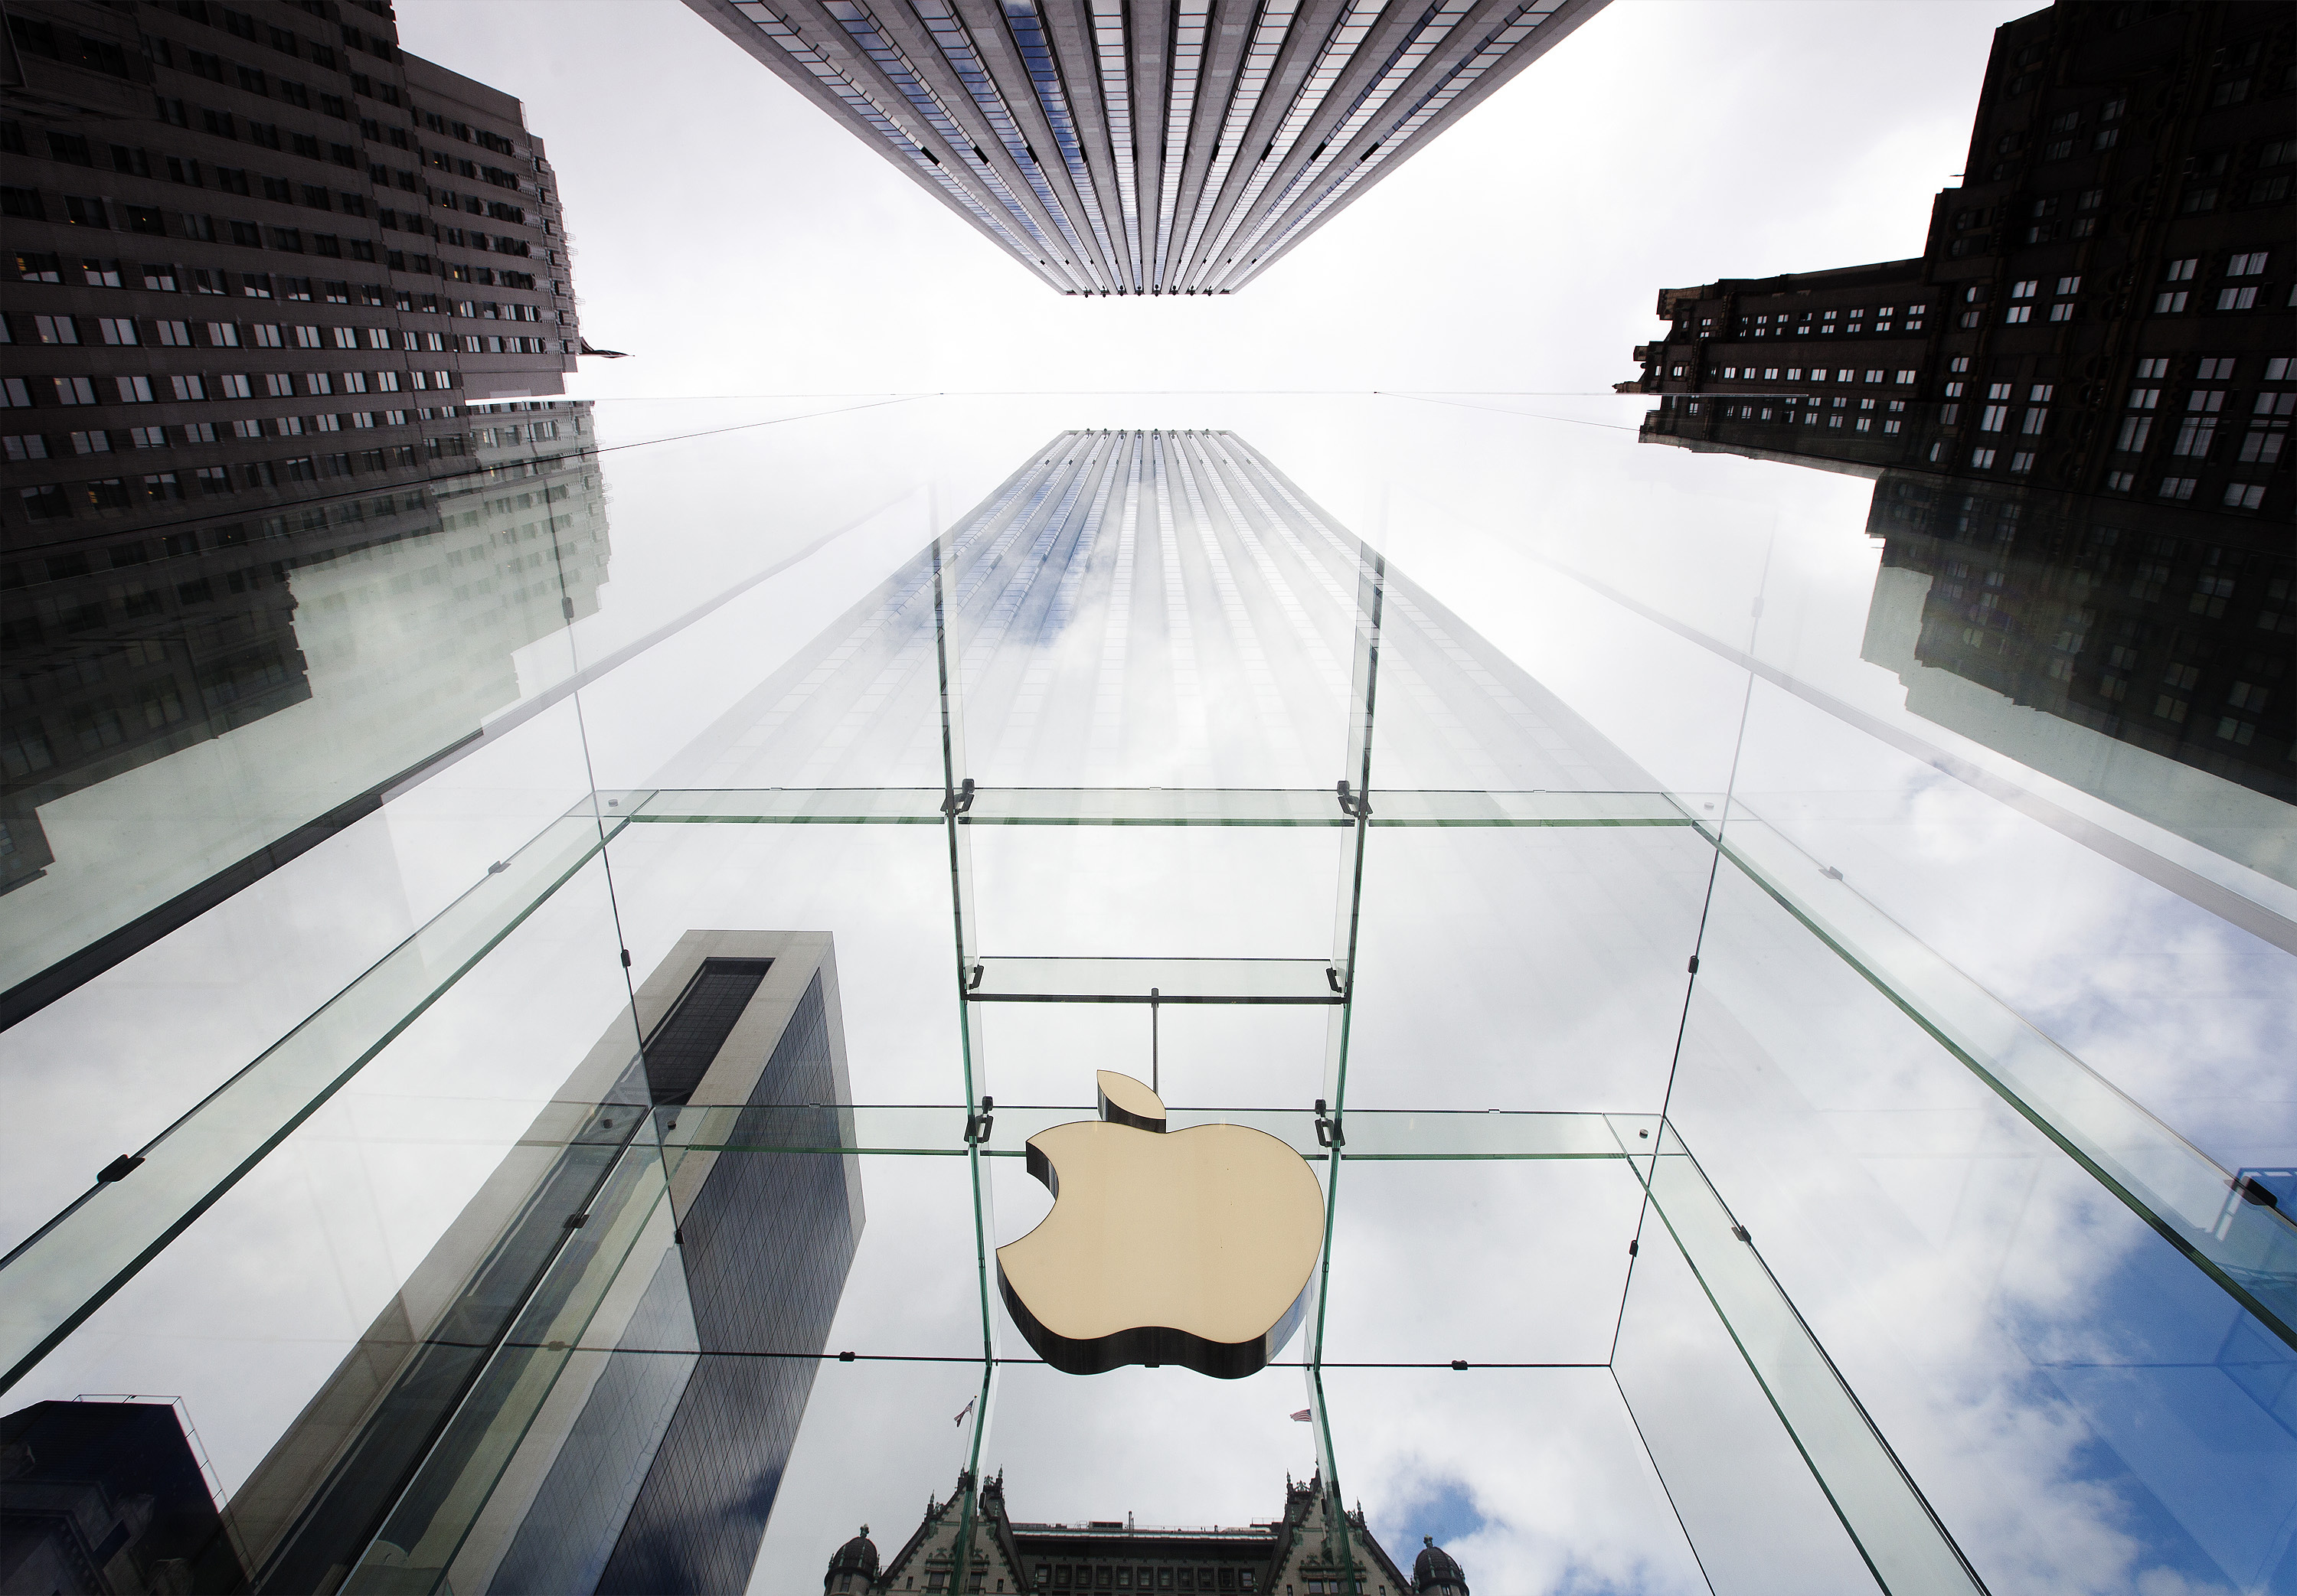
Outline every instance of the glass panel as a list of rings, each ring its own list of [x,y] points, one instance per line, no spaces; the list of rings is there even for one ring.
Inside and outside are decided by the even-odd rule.
[[[0,1321],[12,1380],[22,1373],[202,1210],[588,864],[602,846],[602,827],[588,816],[569,816],[499,864],[449,908],[136,1154],[8,1255],[0,1271],[7,1284]]]

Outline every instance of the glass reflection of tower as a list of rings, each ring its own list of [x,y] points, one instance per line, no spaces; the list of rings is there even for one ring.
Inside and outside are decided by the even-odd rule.
[[[611,552],[587,403],[549,399],[468,409],[434,462],[385,467],[347,489],[188,515],[167,502],[123,513],[12,557],[0,602],[9,642],[0,683],[9,725],[0,749],[0,876],[12,910],[4,953],[10,1020],[46,1002],[376,808],[381,793],[473,736],[484,718],[519,699],[518,652],[597,611]],[[109,845],[128,816],[160,818],[134,851]]]
[[[613,1025],[235,1495],[232,1510],[251,1551],[251,1590],[286,1592],[385,1589],[627,1592],[633,1596],[740,1590],[754,1560],[865,1220],[857,1159],[819,1153],[854,1144],[836,958],[827,934],[694,930],[637,989],[634,1016]]]
[[[2131,810],[2281,875],[2293,864],[2234,801],[2149,756],[2286,802],[2297,797],[2289,638],[2297,634],[2289,430],[2297,406],[2292,142],[2273,87],[2271,18],[2247,6],[2199,5],[2144,13],[2128,7],[2056,6],[2000,29],[1974,124],[1965,185],[1939,194],[1924,253],[1901,261],[1663,291],[1667,333],[1636,350],[1643,375],[1620,390],[1662,396],[1642,426],[1644,441],[1845,472],[1876,481],[1868,533],[1884,543],[1865,657],[1900,671],[1912,709]]]

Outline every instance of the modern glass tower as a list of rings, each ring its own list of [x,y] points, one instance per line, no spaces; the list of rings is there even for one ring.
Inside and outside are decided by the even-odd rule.
[[[852,1145],[836,967],[826,934],[689,932],[636,993],[642,1048],[619,1022],[587,1058],[239,1493],[232,1509],[258,1559],[251,1589],[284,1592],[390,1588],[547,1592],[708,1592],[740,1588],[756,1555],[864,1220],[858,1168],[851,1157],[721,1157],[720,1148]]]
[[[1113,0],[688,0],[688,4],[778,76],[834,116],[1063,293],[1218,293],[1242,288],[1347,202],[1594,13],[1603,0],[1322,0],[1132,6]]]

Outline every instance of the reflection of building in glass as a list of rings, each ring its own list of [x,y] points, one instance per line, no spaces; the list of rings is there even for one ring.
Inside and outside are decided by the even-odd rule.
[[[1644,429],[1655,440],[1877,467],[1916,464],[2006,485],[2032,482],[2286,522],[2291,507],[2286,435],[2297,405],[2297,318],[2291,314],[2297,262],[2297,140],[2291,137],[2286,20],[2270,7],[2202,3],[2186,6],[2057,5],[1998,29],[1962,185],[1939,194],[1924,253],[1909,260],[1662,292],[1666,335],[1635,350],[1644,373],[1625,390],[1670,395]]]
[[[2058,5],[1999,29],[1973,131],[1966,184],[1938,196],[1925,253],[1902,261],[1662,292],[1667,333],[1636,351],[1643,376],[1621,389],[1665,395],[1642,424],[1644,440],[1800,464],[1878,479],[1869,531],[1885,541],[1867,656],[1902,670],[1913,709],[1991,743],[2004,738],[1981,705],[1924,688],[1917,665],[1947,671],[2024,705],[2275,796],[2296,797],[2287,662],[2297,616],[2286,526],[2292,503],[2288,432],[2297,408],[2296,250],[2285,19],[2262,8],[2200,4],[2175,8]],[[2096,744],[2046,751],[2027,740],[2008,753],[2188,834],[2209,827]],[[1918,599],[1896,572],[1931,578]]]
[[[980,1483],[968,1575],[962,1583],[951,1576],[967,1480],[945,1501],[930,1501],[917,1530],[883,1567],[866,1529],[832,1555],[824,1579],[825,1596],[917,1591],[1132,1591],[1164,1592],[1362,1592],[1362,1596],[1401,1596],[1419,1591],[1468,1596],[1457,1563],[1428,1541],[1411,1578],[1401,1573],[1357,1513],[1347,1513],[1345,1526],[1326,1525],[1327,1495],[1319,1480],[1288,1482],[1284,1514],[1277,1520],[1235,1527],[1158,1529],[1111,1520],[1076,1525],[1015,1522],[1009,1518],[1000,1474]]]
[[[864,1222],[857,1159],[836,1151],[853,1145],[834,953],[823,934],[691,931],[637,993],[642,1050],[627,1020],[610,1030],[252,1476],[233,1504],[258,1567],[257,1591],[333,1592],[350,1579],[391,1578],[394,1588],[651,1593],[741,1590],[753,1564]]]
[[[0,892],[30,888],[12,901],[37,962],[11,961],[12,989],[35,970],[51,972],[39,988],[10,992],[9,1018],[37,1007],[373,810],[388,786],[475,731],[482,716],[519,698],[516,652],[597,609],[607,567],[607,531],[586,404],[558,400],[460,412],[436,463],[385,468],[293,501],[147,505],[56,522],[0,559],[0,623],[7,641],[0,679]],[[82,795],[73,814],[92,814],[133,791],[91,792],[166,760],[174,828],[132,860],[94,846],[59,849],[40,811]],[[247,729],[295,705],[299,713],[249,742]],[[86,836],[100,823],[66,816],[64,832]],[[218,757],[225,738],[245,758]]]
[[[1119,5],[1112,0],[1007,0],[1002,6],[936,0],[871,6],[849,0],[687,0],[695,10],[1051,285],[1067,293],[1230,292],[1243,286],[1328,218],[1592,15],[1603,0],[1495,0],[1483,4],[1323,0],[1260,6],[1190,0],[1173,8]]]
[[[0,1419],[0,1591],[32,1592],[229,1592],[241,1588],[243,1568],[176,1408],[166,1401],[44,1401]]]
[[[1909,708],[1937,720],[1948,702],[1917,694],[1912,663],[1948,671],[2026,705],[2285,801],[2297,802],[2297,768],[2290,758],[2297,712],[2290,670],[2297,624],[2297,567],[2285,531],[2162,506],[1891,470],[1878,480],[1867,531],[1884,543],[1865,658],[1898,667],[1910,689]],[[1910,662],[1882,658],[1893,572],[1927,576]],[[2054,761],[2024,746],[2013,752],[2046,770]],[[2050,770],[2094,791],[2097,777]]]

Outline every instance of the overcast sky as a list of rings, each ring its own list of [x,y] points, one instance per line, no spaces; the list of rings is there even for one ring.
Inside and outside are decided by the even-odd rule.
[[[633,358],[588,362],[572,391],[585,397],[879,390],[1344,388],[1590,391],[1634,374],[1628,350],[1652,333],[1659,287],[1906,257],[1922,251],[1932,194],[1961,169],[1993,29],[2034,6],[1984,0],[1889,4],[1613,4],[1332,219],[1243,293],[1214,299],[1073,299],[1055,294],[863,143],[673,0],[403,0],[397,9],[406,46],[519,95],[561,178],[586,337]]]

